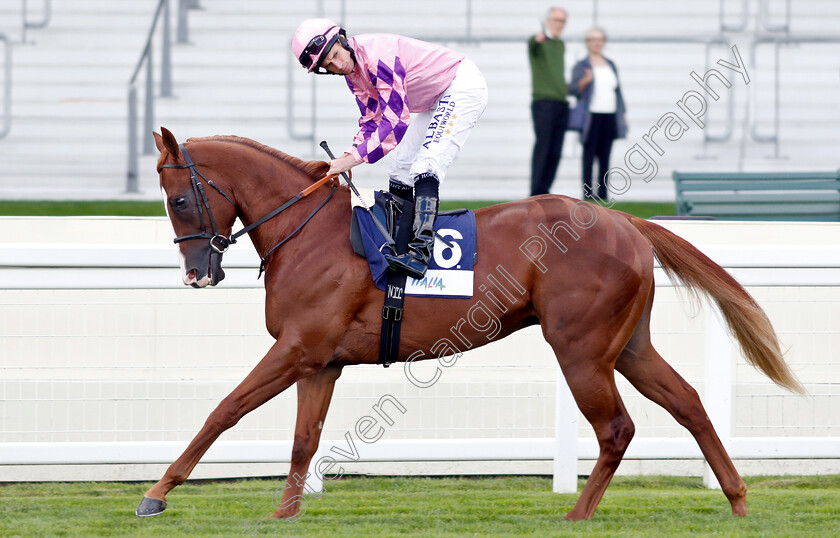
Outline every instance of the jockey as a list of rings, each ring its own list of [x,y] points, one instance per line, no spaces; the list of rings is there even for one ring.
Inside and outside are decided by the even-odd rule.
[[[344,172],[361,163],[374,163],[396,148],[389,170],[389,192],[410,201],[414,197],[415,213],[408,253],[399,256],[385,255],[391,268],[420,280],[426,273],[434,241],[433,227],[439,203],[439,183],[486,107],[487,87],[483,76],[474,63],[463,55],[447,48],[402,36],[387,34],[364,34],[351,37],[333,21],[326,19],[309,19],[300,24],[292,39],[293,54],[309,73],[343,75],[361,111],[360,126],[351,146],[339,157],[330,162],[330,175]]]

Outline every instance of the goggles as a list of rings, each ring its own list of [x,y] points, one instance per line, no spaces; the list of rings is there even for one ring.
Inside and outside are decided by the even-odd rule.
[[[313,37],[304,49],[298,59],[300,63],[304,68],[309,69],[311,68],[313,60],[313,56],[318,57],[318,64],[320,64],[320,55],[327,41],[326,35],[322,34]],[[325,34],[329,33],[329,32],[334,26],[326,30]]]

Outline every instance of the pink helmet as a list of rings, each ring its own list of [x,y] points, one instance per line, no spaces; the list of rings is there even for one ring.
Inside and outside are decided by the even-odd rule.
[[[340,37],[346,34],[333,20],[320,18],[318,19],[308,19],[302,22],[296,30],[292,39],[292,47],[294,55],[308,72],[327,73],[320,66],[326,54]]]

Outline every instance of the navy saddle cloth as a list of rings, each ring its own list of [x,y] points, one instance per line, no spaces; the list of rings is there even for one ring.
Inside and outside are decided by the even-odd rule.
[[[407,278],[405,294],[410,295],[461,298],[470,298],[473,294],[473,269],[476,259],[476,225],[474,212],[466,209],[439,212],[435,223],[436,237],[428,271],[423,279]],[[355,252],[368,260],[372,277],[378,288],[385,290],[388,265],[383,253],[391,253],[386,239],[372,220],[371,215],[361,207],[353,207],[351,227],[351,243]],[[371,211],[392,237],[395,237],[403,201],[387,192],[375,191],[375,200]]]

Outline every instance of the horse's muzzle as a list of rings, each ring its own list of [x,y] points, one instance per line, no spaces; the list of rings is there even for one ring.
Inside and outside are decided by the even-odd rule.
[[[184,275],[183,280],[184,284],[196,288],[203,288],[208,286],[215,286],[225,278],[225,273],[222,267],[222,254],[213,250],[210,249],[194,263],[190,263],[184,260]]]

